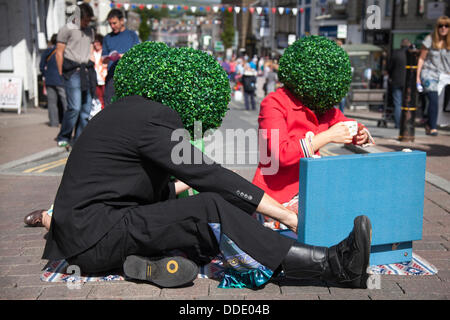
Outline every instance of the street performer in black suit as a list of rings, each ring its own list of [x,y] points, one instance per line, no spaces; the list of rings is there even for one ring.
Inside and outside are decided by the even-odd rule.
[[[104,272],[122,267],[127,277],[148,281],[162,287],[176,287],[192,282],[198,275],[198,264],[221,254],[224,260],[225,274],[220,287],[259,287],[281,271],[289,278],[320,278],[351,287],[365,288],[370,250],[371,228],[370,221],[364,216],[357,217],[350,235],[338,244],[329,248],[301,244],[262,225],[251,215],[256,211],[280,222],[297,232],[297,215],[284,207],[247,180],[209,159],[188,141],[172,141],[174,131],[186,128],[179,115],[187,116],[179,110],[193,98],[185,93],[186,100],[172,104],[168,96],[151,95],[161,81],[160,93],[175,85],[174,96],[182,92],[209,90],[202,102],[213,98],[216,91],[220,91],[216,81],[211,81],[211,89],[198,86],[215,75],[209,70],[200,71],[195,68],[211,68],[215,73],[223,72],[213,57],[191,50],[168,49],[164,59],[149,59],[147,50],[129,50],[143,72],[126,73],[127,53],[116,68],[115,83],[118,100],[100,112],[90,121],[70,153],[56,197],[43,258],[49,260],[66,259],[70,265],[78,265],[83,273]],[[195,70],[195,79],[191,82],[170,75],[170,70],[187,70]],[[133,78],[159,70],[164,72],[143,84]],[[184,198],[177,198],[176,194],[190,186],[200,194]],[[183,150],[183,163],[173,160],[173,149]],[[174,249],[186,252],[187,258],[172,254]],[[152,44],[144,43],[134,47],[147,46]],[[153,100],[168,101],[167,105]]]

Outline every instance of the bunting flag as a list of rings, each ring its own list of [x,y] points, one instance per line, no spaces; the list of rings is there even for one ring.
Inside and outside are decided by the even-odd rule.
[[[259,15],[263,14],[286,15],[291,15],[304,14],[304,9],[295,7],[260,7],[262,6],[254,7],[252,6],[246,7],[227,5],[199,6],[184,6],[172,4],[149,4],[122,2],[110,2],[110,8],[122,8],[127,11],[131,9],[137,9],[144,10],[144,8],[156,10],[166,8],[170,11],[182,11],[195,13],[198,12],[211,12],[218,13],[219,11],[223,12],[227,11],[231,13],[242,14],[249,12],[251,14],[255,13]]]

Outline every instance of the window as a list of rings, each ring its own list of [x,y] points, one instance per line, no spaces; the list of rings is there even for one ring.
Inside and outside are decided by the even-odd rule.
[[[425,0],[418,0],[417,2],[417,6],[416,13],[418,16],[423,16],[425,12]]]
[[[407,16],[408,14],[408,9],[409,1],[407,0],[401,0],[401,16]]]

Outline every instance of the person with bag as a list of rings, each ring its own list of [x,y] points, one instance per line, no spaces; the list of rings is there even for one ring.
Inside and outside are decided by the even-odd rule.
[[[92,99],[95,95],[96,77],[94,66],[94,62],[90,60],[92,55],[94,38],[94,31],[89,25],[94,15],[93,10],[88,3],[82,3],[76,9],[80,14],[79,22],[76,17],[61,28],[58,32],[56,50],[56,61],[59,74],[64,77],[68,108],[64,115],[60,131],[57,137],[57,142],[59,147],[69,148],[71,143],[75,143],[78,138],[86,126],[90,115],[92,104]],[[75,128],[75,132],[72,139],[72,134]]]
[[[56,43],[57,35],[53,34],[50,41],[51,45],[48,49],[46,49],[42,55],[40,62],[40,70],[45,82],[45,86],[47,93],[49,124],[50,127],[58,127],[62,120],[64,112],[67,110],[67,102],[64,84],[64,80],[58,72],[55,55],[56,51]]]
[[[428,121],[425,125],[426,133],[432,136],[438,136],[437,126],[437,122],[439,111],[438,106],[439,102],[438,87],[439,79],[441,74],[450,74],[450,34],[449,32],[450,18],[446,16],[441,16],[436,23],[433,32],[423,40],[420,56],[418,62],[416,80],[417,86],[419,93],[423,90],[426,94],[429,102],[428,113]]]

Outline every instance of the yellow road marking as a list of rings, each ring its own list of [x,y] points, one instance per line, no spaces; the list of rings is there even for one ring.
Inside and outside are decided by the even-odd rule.
[[[53,168],[63,165],[67,162],[67,158],[62,158],[64,159],[61,159],[47,163],[31,168],[25,170],[22,172],[27,173],[36,172],[41,173],[50,169]]]

